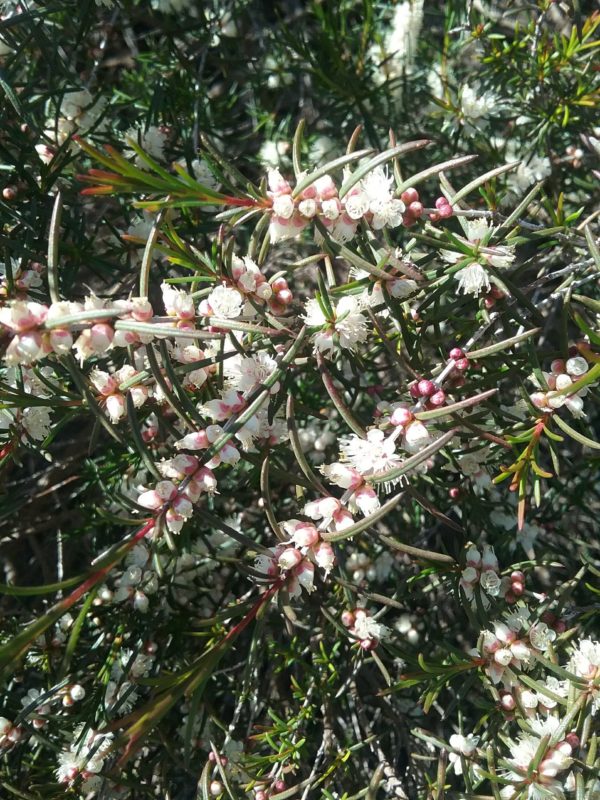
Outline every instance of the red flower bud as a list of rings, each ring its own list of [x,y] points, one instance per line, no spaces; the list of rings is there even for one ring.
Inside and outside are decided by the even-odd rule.
[[[435,384],[431,381],[427,379],[423,379],[418,382],[417,386],[418,392],[421,397],[430,397],[431,395],[435,394],[437,390]]]

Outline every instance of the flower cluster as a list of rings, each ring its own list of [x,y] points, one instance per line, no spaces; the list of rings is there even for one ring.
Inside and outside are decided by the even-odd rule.
[[[318,177],[296,196],[287,180],[276,169],[268,172],[269,196],[272,202],[271,207],[270,235],[272,244],[296,236],[312,221],[316,220],[325,228],[335,241],[343,243],[353,239],[362,220],[374,230],[412,225],[424,212],[415,189],[408,190],[400,197],[394,197],[393,180],[382,167],[376,167],[341,197],[333,179],[329,174]]]
[[[571,390],[574,384],[588,372],[589,366],[585,358],[581,356],[574,356],[566,360],[556,358],[551,364],[549,373],[542,373],[544,378],[545,386],[541,385],[537,375],[530,376],[530,380],[534,383],[539,390],[530,395],[530,401],[536,408],[545,413],[550,413],[564,406],[570,411],[573,416],[578,418],[586,416],[583,410],[583,398],[588,392],[588,386],[575,387]]]

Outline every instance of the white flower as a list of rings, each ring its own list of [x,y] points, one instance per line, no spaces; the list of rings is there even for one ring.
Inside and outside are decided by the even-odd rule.
[[[357,637],[361,640],[379,640],[390,635],[390,629],[386,626],[378,622],[372,617],[367,614],[364,610],[360,609],[356,612],[354,624],[350,630]]]
[[[335,310],[336,316],[335,329],[339,336],[341,347],[351,349],[358,343],[365,341],[368,335],[368,329],[365,318],[361,312],[360,300],[354,296],[348,296],[342,298],[337,305]]]
[[[224,362],[224,373],[228,382],[228,387],[243,392],[250,391],[263,382],[273,373],[277,366],[276,361],[264,350],[256,354],[248,357],[243,357],[238,354]],[[280,387],[277,382],[271,390],[274,394]]]
[[[312,298],[305,303],[305,313],[303,317],[306,323],[310,327],[315,327],[327,324],[327,319],[319,303],[316,299]]]
[[[449,761],[453,768],[456,775],[462,774],[462,768],[461,755],[468,758],[475,753],[480,738],[469,733],[466,737],[460,734],[453,734],[449,740],[449,744],[455,752],[450,752],[448,756]]]
[[[366,476],[388,471],[397,467],[401,464],[401,458],[396,452],[394,440],[385,437],[383,431],[376,429],[372,429],[367,432],[366,438],[362,438],[354,434],[340,441],[340,452],[345,460],[362,475]]]
[[[214,315],[221,318],[228,319],[233,319],[239,317],[242,312],[243,298],[237,290],[224,285],[220,285],[213,290],[207,297],[207,303]]]
[[[151,126],[146,129],[139,127],[133,127],[127,130],[124,138],[132,140],[137,144],[153,159],[159,161],[164,160],[164,149],[167,138],[167,132],[156,126]],[[127,150],[125,155],[135,155],[135,165],[141,168],[147,168],[142,159],[132,150]]]
[[[498,99],[492,92],[487,92],[480,94],[466,83],[462,89],[460,100],[461,111],[466,123],[478,121],[487,116],[498,107]]]

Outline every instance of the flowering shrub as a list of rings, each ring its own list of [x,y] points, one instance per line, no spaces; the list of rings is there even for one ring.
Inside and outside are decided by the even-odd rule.
[[[4,584],[0,670],[5,684],[0,717],[1,784],[11,798],[154,798],[502,798],[600,798],[597,716],[600,706],[598,424],[600,374],[597,77],[594,61],[600,17],[580,4],[379,3],[282,4],[275,19],[255,0],[201,5],[179,0],[45,5],[22,0],[1,5],[0,54],[6,126],[0,140],[3,177],[0,415]]]

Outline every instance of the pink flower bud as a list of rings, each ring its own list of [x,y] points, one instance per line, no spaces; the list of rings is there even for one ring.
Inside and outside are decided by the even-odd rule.
[[[443,219],[450,218],[453,214],[453,210],[449,203],[438,209],[439,217]]]
[[[344,610],[341,615],[341,621],[344,626],[349,628],[354,626],[355,622],[355,616],[353,612],[348,610]]]
[[[400,199],[406,204],[407,208],[411,203],[419,201],[419,195],[418,191],[414,188],[410,188],[401,193]]]
[[[464,356],[464,352],[461,348],[457,347],[454,348],[449,351],[449,357],[452,359],[457,360],[462,359]]]
[[[433,394],[429,398],[429,403],[435,407],[439,407],[443,406],[446,402],[446,395],[443,390],[439,390]]]
[[[565,736],[566,740],[573,750],[577,749],[580,745],[580,739],[576,732],[572,731]]]
[[[422,203],[416,201],[409,204],[407,211],[415,218],[420,218],[423,213],[423,207]]]
[[[455,365],[454,364],[455,368],[456,369],[460,371],[464,371],[468,369],[469,365],[469,360],[466,358],[459,358],[461,359],[457,359]]]
[[[292,302],[293,298],[292,292],[288,289],[280,291],[277,296],[279,302],[283,303],[284,305],[288,305]]]
[[[551,362],[550,367],[551,371],[554,375],[558,375],[565,372],[565,363],[564,359],[556,359]]]
[[[404,407],[399,407],[394,410],[390,419],[391,425],[403,427],[413,420],[413,414],[408,408]]]
[[[437,210],[440,211],[446,206],[448,205],[448,201],[445,197],[441,196],[436,199],[434,204]]]
[[[502,696],[501,700],[501,704],[502,708],[506,711],[512,711],[516,706],[516,702],[513,696],[507,693]]]

